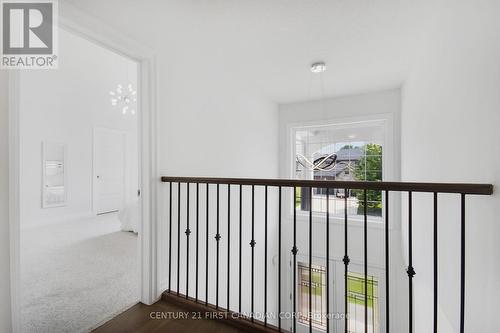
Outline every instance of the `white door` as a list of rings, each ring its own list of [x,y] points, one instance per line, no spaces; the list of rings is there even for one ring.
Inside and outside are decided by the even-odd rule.
[[[94,210],[96,214],[102,214],[117,211],[122,209],[124,204],[125,182],[125,150],[126,138],[124,133],[114,130],[99,128],[94,128]]]

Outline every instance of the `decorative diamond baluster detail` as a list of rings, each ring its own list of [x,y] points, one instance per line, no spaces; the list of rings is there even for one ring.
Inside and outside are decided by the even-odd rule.
[[[413,278],[416,274],[416,273],[413,267],[411,266],[410,265],[407,269],[407,273],[410,278]]]

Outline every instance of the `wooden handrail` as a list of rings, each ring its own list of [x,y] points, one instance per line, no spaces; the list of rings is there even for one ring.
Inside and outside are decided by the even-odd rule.
[[[456,193],[476,195],[493,195],[493,184],[461,183],[440,183],[418,182],[402,182],[370,181],[340,181],[318,180],[280,179],[231,178],[195,177],[180,177],[162,176],[160,181],[165,182],[196,183],[221,184],[268,186],[295,187],[332,188],[341,189],[360,189],[390,191],[410,192],[447,193]]]

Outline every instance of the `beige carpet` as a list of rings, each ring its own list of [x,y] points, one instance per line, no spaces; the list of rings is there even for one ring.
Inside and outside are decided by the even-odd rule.
[[[139,263],[137,237],[134,233],[120,231],[119,223],[115,213],[102,216],[23,230],[21,234],[21,300],[22,332],[52,333],[63,332],[87,332],[109,318],[138,302],[140,290],[139,285]]]

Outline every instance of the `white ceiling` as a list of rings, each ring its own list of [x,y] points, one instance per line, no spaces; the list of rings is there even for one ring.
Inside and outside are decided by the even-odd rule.
[[[320,80],[318,76],[312,77],[308,67],[312,62],[320,60],[327,62],[328,69],[324,76],[325,96],[332,96],[366,92],[401,86],[418,51],[419,42],[433,9],[432,1],[396,0],[221,0],[138,1],[134,0],[64,0],[103,20],[124,33],[159,51],[164,65],[171,67],[172,75],[186,75],[192,79],[234,81],[274,102],[281,103],[321,98]]]

